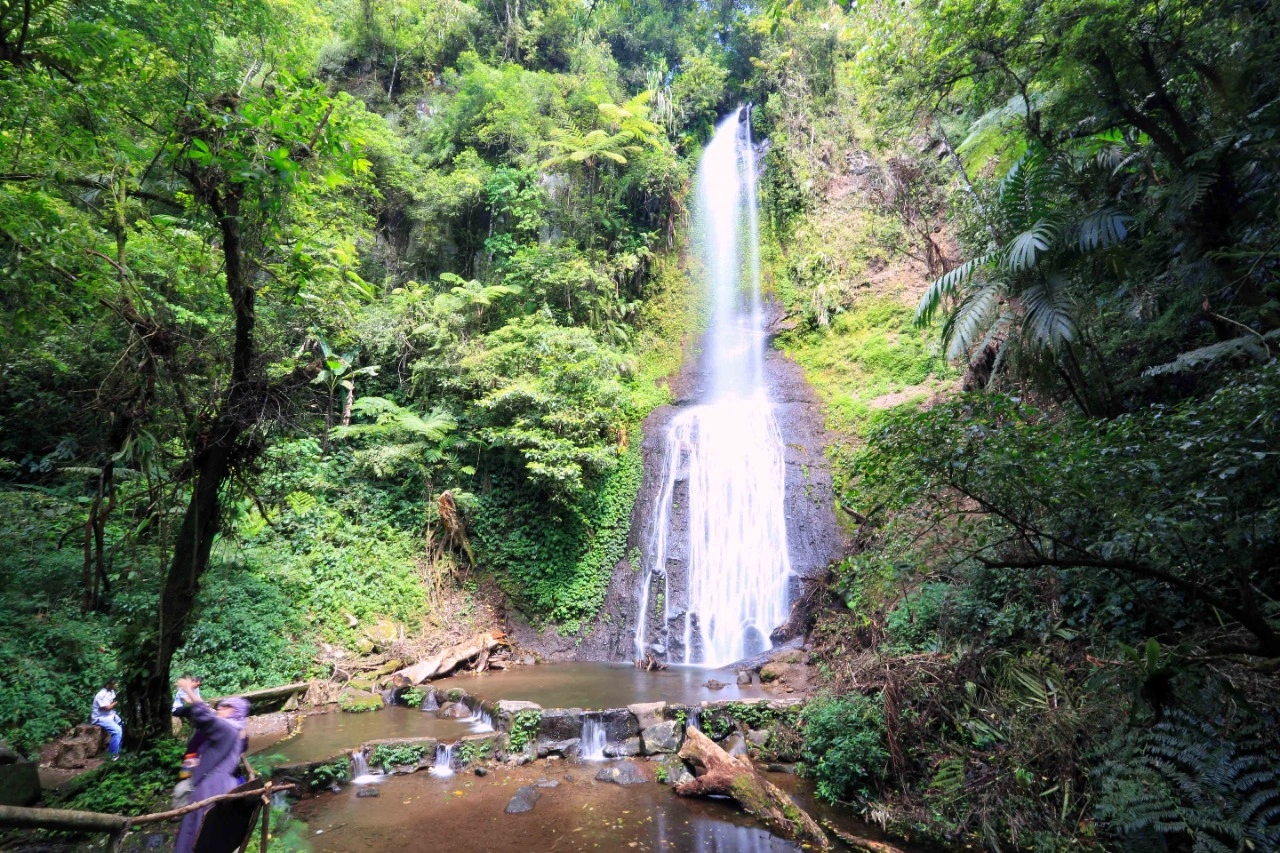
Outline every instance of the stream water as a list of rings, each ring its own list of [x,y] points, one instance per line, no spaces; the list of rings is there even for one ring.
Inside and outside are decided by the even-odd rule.
[[[372,740],[390,738],[431,737],[454,743],[474,730],[469,720],[438,719],[435,714],[393,705],[380,711],[360,713],[329,713],[308,715],[302,722],[302,730],[292,737],[260,748],[260,753],[282,756],[285,762],[317,761],[328,758]]]
[[[787,541],[784,449],[766,384],[763,364],[766,334],[761,297],[755,153],[747,107],[721,121],[698,167],[693,240],[700,248],[711,305],[711,320],[704,344],[709,382],[698,404],[681,410],[669,423],[664,442],[663,478],[645,559],[646,573],[640,588],[634,644],[637,659],[651,654],[671,662],[721,667],[771,648],[770,633],[786,619],[788,582],[791,575]]]
[[[595,709],[618,708],[636,703],[664,701],[674,704],[693,705],[703,701],[760,698],[767,696],[760,687],[737,685],[735,672],[674,665],[662,671],[644,671],[630,664],[594,662],[574,662],[521,667],[503,672],[457,675],[431,683],[440,696],[454,687],[489,700],[513,699],[531,701],[545,708],[574,708]],[[707,687],[711,679],[723,684],[720,688]]]
[[[304,800],[295,806],[294,816],[307,823],[307,831],[316,851],[383,851],[436,850],[458,853],[505,850],[540,851],[612,850],[689,851],[696,853],[778,853],[802,849],[794,842],[777,836],[741,813],[730,803],[677,797],[667,786],[653,783],[623,786],[593,780],[599,765],[573,766],[543,764],[495,770],[483,779],[467,774],[439,778],[424,773],[388,778],[380,784],[378,798],[359,798],[352,789]],[[814,810],[815,816],[836,819],[847,832],[866,837],[870,831],[862,824],[810,802],[806,782],[774,773],[769,777]],[[520,786],[535,785],[540,779],[557,783],[555,788],[538,788],[541,796],[530,813],[511,815],[503,811]]]

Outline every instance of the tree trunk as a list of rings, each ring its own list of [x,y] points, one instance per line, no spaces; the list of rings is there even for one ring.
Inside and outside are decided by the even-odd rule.
[[[675,787],[676,794],[687,796],[724,795],[733,798],[748,812],[776,830],[823,850],[830,850],[832,845],[822,828],[792,801],[787,794],[759,775],[746,757],[734,758],[698,730],[691,726],[687,728],[685,741],[678,756],[701,771],[697,778]]]
[[[172,658],[182,644],[187,623],[215,539],[220,529],[222,489],[247,451],[243,440],[247,425],[258,421],[253,409],[261,406],[261,395],[253,394],[252,369],[255,353],[254,326],[254,289],[244,271],[239,199],[233,194],[221,195],[214,189],[202,194],[218,218],[222,236],[226,289],[236,318],[230,384],[214,418],[212,427],[197,436],[193,463],[194,483],[161,593],[157,633],[141,641],[126,691],[137,714],[127,732],[131,742],[141,743],[169,730],[171,701],[170,668]]]

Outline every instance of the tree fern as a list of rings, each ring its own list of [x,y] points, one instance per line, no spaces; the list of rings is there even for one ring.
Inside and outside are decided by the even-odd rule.
[[[1273,734],[1267,720],[1223,720],[1213,693],[1207,690],[1199,703],[1206,705],[1204,714],[1184,708],[1169,708],[1161,720],[1148,727],[1129,727],[1116,734],[1103,750],[1103,758],[1092,773],[1097,781],[1097,815],[1105,829],[1123,840],[1126,850],[1165,849],[1169,835],[1190,838],[1194,851],[1280,850],[1280,768]]]

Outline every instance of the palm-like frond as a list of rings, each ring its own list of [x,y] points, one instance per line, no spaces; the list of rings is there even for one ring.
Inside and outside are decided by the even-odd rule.
[[[1031,227],[1014,237],[1005,249],[1002,260],[1004,266],[1011,271],[1020,272],[1029,270],[1034,267],[1040,258],[1053,247],[1060,231],[1060,225],[1052,219],[1045,218],[1038,221]]]
[[[1064,281],[1058,276],[1051,275],[1027,288],[1020,296],[1025,313],[1024,333],[1035,343],[1041,347],[1057,348],[1075,339],[1077,328],[1072,305]]]
[[[966,284],[978,269],[990,263],[998,257],[997,253],[988,253],[970,260],[954,268],[932,282],[918,304],[915,320],[917,325],[926,325],[932,322],[944,298],[952,295]]]
[[[1082,253],[1112,247],[1126,238],[1132,217],[1114,207],[1109,206],[1096,211],[1080,221],[1076,228],[1077,236],[1076,242],[1078,250]]]
[[[1002,289],[998,283],[989,282],[970,293],[948,317],[943,330],[943,339],[947,344],[947,358],[953,360],[959,358],[969,352],[974,342],[990,326],[990,322],[998,307]]]

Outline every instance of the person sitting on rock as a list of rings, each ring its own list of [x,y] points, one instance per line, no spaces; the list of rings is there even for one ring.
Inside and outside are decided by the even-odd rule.
[[[106,681],[103,688],[94,696],[91,718],[91,723],[105,730],[110,737],[108,751],[112,760],[116,760],[120,752],[123,732],[121,720],[115,709],[117,705],[116,696],[117,681],[112,677]]]

